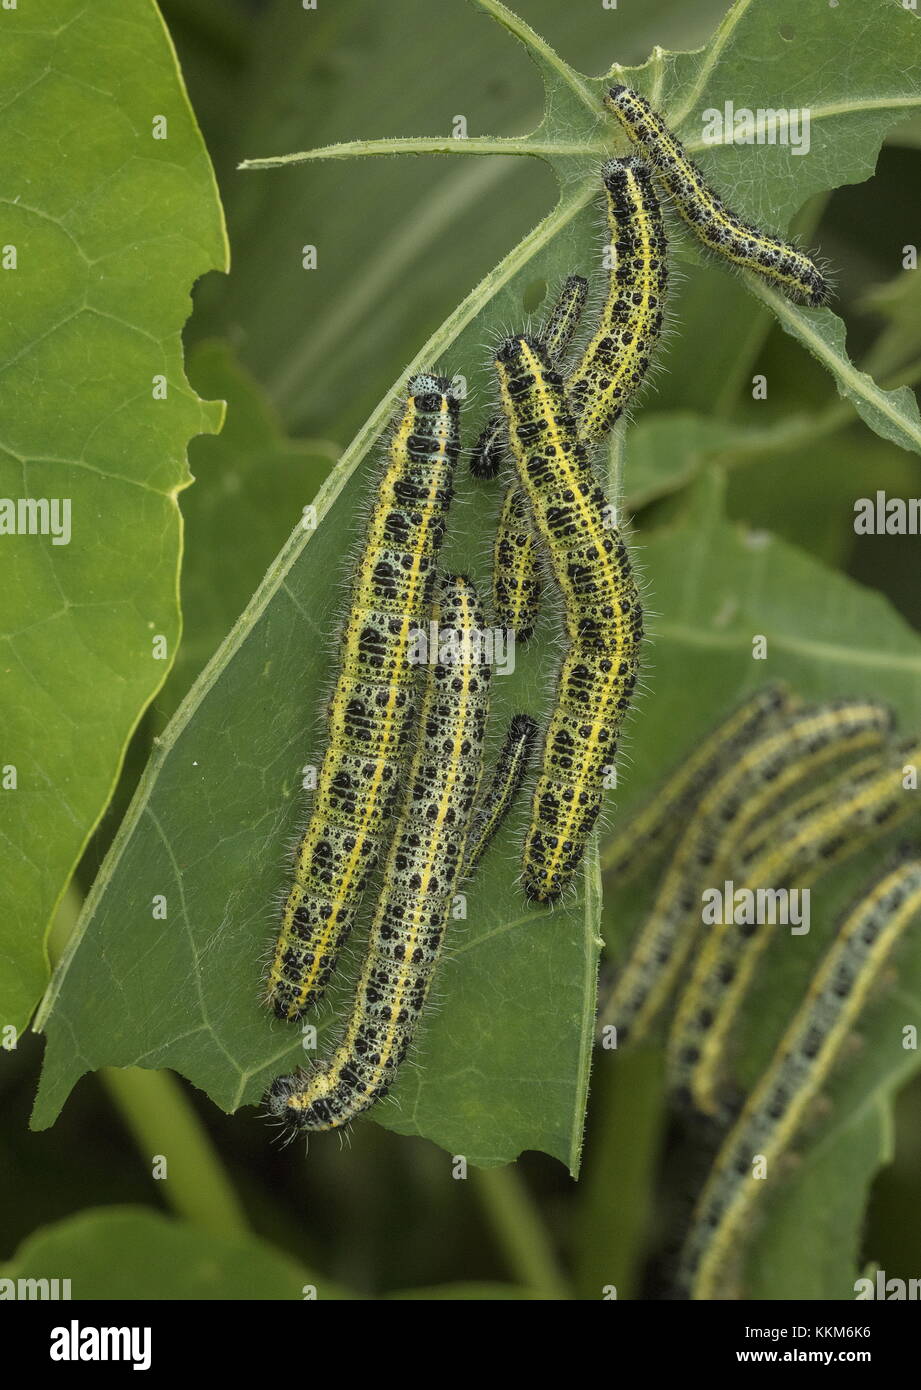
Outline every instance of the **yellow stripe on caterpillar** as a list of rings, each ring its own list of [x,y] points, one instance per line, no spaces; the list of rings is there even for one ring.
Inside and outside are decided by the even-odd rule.
[[[803,999],[766,1068],[717,1154],[710,1176],[698,1200],[679,1263],[679,1282],[682,1292],[697,1300],[724,1298],[727,1269],[739,1261],[750,1216],[793,1139],[809,1106],[821,1091],[886,961],[909,925],[921,915],[921,860],[914,858],[888,869],[847,912]]]
[[[437,555],[443,538],[459,444],[459,403],[448,380],[424,374],[412,378],[402,417],[395,429],[358,565],[342,639],[343,662],[327,713],[328,746],[321,765],[312,813],[296,853],[294,879],[283,909],[281,926],[268,979],[268,999],[279,1018],[294,1020],[319,1000],[326,987],[389,828],[414,720],[414,669],[409,660],[410,645],[431,604]]]
[[[463,576],[445,579],[433,614],[440,631],[439,664],[429,663],[420,722],[421,732],[392,842],[384,866],[381,890],[352,1010],[333,1056],[309,1071],[277,1079],[269,1093],[270,1112],[300,1130],[339,1129],[387,1093],[412,1042],[440,954],[449,910],[460,872],[481,770],[491,668],[479,661],[476,634],[486,623],[471,580]],[[453,644],[459,659],[442,665],[445,649]]]
[[[756,273],[797,301],[814,308],[826,303],[830,296],[829,285],[813,261],[798,249],[777,237],[771,236],[731,211],[708,183],[673,132],[642,96],[623,85],[613,86],[603,100],[606,107],[618,119],[629,137],[653,167],[681,216],[706,247],[737,266]]]

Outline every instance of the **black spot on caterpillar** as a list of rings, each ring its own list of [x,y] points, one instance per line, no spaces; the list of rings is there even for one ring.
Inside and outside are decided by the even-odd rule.
[[[563,596],[569,645],[563,660],[555,706],[548,725],[523,858],[523,886],[531,901],[548,902],[560,897],[579,864],[601,805],[604,775],[615,759],[618,735],[636,682],[643,634],[642,611],[625,544],[611,521],[604,492],[597,484],[563,393],[561,376],[553,368],[542,345],[526,336],[509,339],[495,358],[509,441],[522,491],[527,498],[535,528],[549,554],[551,567]]]
[[[767,234],[728,209],[670,129],[642,96],[623,85],[612,86],[603,102],[617,118],[630,138],[652,165],[680,214],[706,247],[738,266],[756,273],[785,292],[791,298],[814,308],[826,303],[830,295],[828,284],[814,263],[794,246]]]
[[[434,616],[440,632],[439,659],[448,641],[459,655],[457,662],[429,664],[421,714],[421,733],[392,842],[384,866],[381,891],[351,1014],[333,1056],[310,1071],[276,1079],[269,1094],[270,1113],[303,1130],[339,1129],[387,1093],[412,1042],[440,953],[448,914],[461,869],[474,800],[480,778],[491,669],[477,660],[474,633],[486,625],[473,585],[465,576],[444,580]]]
[[[268,999],[279,1018],[294,1020],[322,997],[374,867],[400,791],[400,778],[414,721],[414,669],[408,658],[411,639],[430,609],[437,557],[444,533],[459,445],[459,403],[448,380],[423,374],[411,379],[403,414],[395,428],[358,565],[342,637],[343,664],[327,710],[328,740],[311,815],[296,854],[294,880],[283,909],[281,926],[268,979]]]

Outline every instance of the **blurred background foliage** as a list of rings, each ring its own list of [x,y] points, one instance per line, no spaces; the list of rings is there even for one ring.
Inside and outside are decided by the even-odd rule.
[[[552,172],[536,160],[365,160],[240,175],[239,159],[369,136],[449,133],[456,113],[465,114],[470,134],[516,135],[534,128],[542,108],[538,79],[524,51],[462,0],[424,7],[416,0],[322,0],[312,13],[286,0],[163,0],[162,7],[219,180],[232,246],[231,274],[201,282],[186,336],[190,380],[206,399],[224,395],[230,406],[223,436],[193,440],[189,461],[198,481],[181,499],[188,530],[183,586],[186,636],[175,670],[134,739],[116,797],[86,856],[57,928],[63,942],[157,734],[289,535],[291,518],[422,340],[556,200]],[[385,1295],[409,1289],[446,1297],[600,1296],[614,1282],[621,1297],[642,1293],[642,1244],[650,1239],[649,1159],[662,1126],[650,1058],[639,1056],[596,1078],[590,1100],[583,1180],[577,1185],[545,1155],[525,1154],[514,1167],[452,1178],[450,1159],[433,1145],[362,1123],[338,1146],[277,1148],[254,1110],[227,1117],[183,1083],[161,1074],[103,1073],[83,1079],[52,1131],[27,1131],[42,1043],[29,1034],[0,1072],[3,1108],[0,1257],[22,1249],[10,1273],[82,1269],[96,1297],[119,1293],[111,1272],[140,1240],[151,1253],[146,1269],[127,1280],[136,1297],[297,1297],[312,1280],[327,1294]],[[730,279],[705,277],[684,305],[699,339],[710,332],[733,369],[711,385],[663,372],[644,410],[706,414],[725,427],[700,452],[727,470],[729,516],[782,538],[884,594],[914,627],[921,628],[916,537],[856,538],[851,523],[854,498],[880,487],[899,495],[918,495],[918,461],[869,432],[840,407],[831,379],[752,302],[741,322],[726,306],[743,292]],[[885,145],[874,178],[802,210],[800,224],[834,267],[851,357],[887,385],[914,380],[921,351],[921,315],[898,286],[903,244],[921,241],[920,121],[901,126]],[[609,12],[596,0],[517,0],[515,9],[573,65],[586,72],[644,61],[654,44],[682,50],[703,44],[725,11],[724,0],[626,0]],[[874,1184],[865,1249],[891,1276],[917,1276],[921,1244],[921,1085],[900,1098],[895,1159]],[[145,1127],[158,1108],[173,1145],[186,1145],[190,1187],[152,1181]],[[635,530],[649,537],[683,505],[681,494],[636,500]],[[785,445],[758,450],[756,433],[784,419],[793,422]],[[303,244],[321,247],[321,271],[306,277],[299,265]],[[748,383],[757,371],[770,379],[768,400],[754,403]],[[228,502],[242,491],[248,501],[245,530]],[[386,71],[387,102],[364,74]],[[201,1227],[201,1241],[186,1244],[189,1226]]]

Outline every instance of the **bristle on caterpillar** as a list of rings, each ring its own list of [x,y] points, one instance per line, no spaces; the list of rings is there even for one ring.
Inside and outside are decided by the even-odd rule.
[[[490,781],[479,799],[472,818],[465,855],[462,878],[474,874],[480,860],[502,824],[518,793],[526,775],[538,731],[536,720],[525,714],[517,714],[511,720]]]
[[[921,859],[912,858],[888,868],[844,916],[834,938],[772,1058],[718,1152],[710,1176],[698,1200],[679,1264],[679,1291],[697,1301],[725,1297],[722,1286],[727,1266],[738,1262],[752,1210],[778,1168],[779,1159],[787,1151],[809,1107],[821,1091],[881,972],[900,938],[921,913]]]
[[[836,759],[882,745],[892,727],[892,711],[876,702],[845,700],[798,709],[736,752],[697,804],[661,881],[652,908],[600,1013],[600,1029],[616,1028],[618,1043],[636,1043],[645,1036],[671,992],[696,944],[700,925],[701,892],[709,882],[719,881],[723,868],[748,830],[775,807],[787,791]]]
[[[277,1079],[269,1093],[270,1112],[300,1130],[328,1130],[342,1127],[388,1092],[412,1042],[440,953],[447,919],[461,869],[481,768],[491,668],[480,660],[476,634],[485,628],[485,619],[472,583],[463,576],[444,580],[433,616],[440,632],[438,661],[429,663],[420,719],[420,733],[393,839],[384,864],[381,889],[352,1010],[333,1056],[309,1071]],[[455,651],[457,660],[445,661],[446,647]]]
[[[559,898],[578,867],[601,804],[604,781],[613,766],[620,729],[636,683],[643,632],[642,610],[625,545],[616,528],[603,491],[596,481],[563,392],[562,380],[539,342],[523,336],[509,339],[495,358],[509,441],[520,484],[564,601],[568,644],[546,735],[523,857],[523,887],[532,902],[549,902]]]
[[[708,249],[739,267],[754,272],[798,302],[814,308],[825,304],[830,296],[829,284],[811,259],[789,243],[768,234],[731,211],[712,188],[673,132],[642,96],[623,85],[615,85],[605,96],[604,105],[615,115],[633,143],[654,168],[659,179],[672,198],[679,214]]]
[[[430,608],[438,552],[443,538],[459,447],[459,403],[448,380],[423,373],[410,381],[402,416],[395,427],[359,561],[342,637],[343,662],[327,711],[327,743],[310,818],[296,853],[294,879],[283,909],[281,926],[268,978],[268,999],[279,1018],[294,1020],[319,1001],[326,987],[378,857],[400,790],[400,778],[410,744],[414,715],[414,669],[409,659],[411,641]]]
[[[595,330],[564,385],[575,416],[580,439],[590,444],[612,427],[644,381],[661,332],[667,283],[667,239],[649,168],[641,159],[635,157],[606,161],[601,172],[606,193],[609,248],[613,255],[606,298]]]

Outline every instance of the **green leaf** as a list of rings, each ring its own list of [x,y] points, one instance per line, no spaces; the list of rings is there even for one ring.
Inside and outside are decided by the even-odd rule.
[[[221,1237],[137,1206],[91,1209],[34,1232],[0,1271],[0,1279],[70,1279],[72,1299],[97,1301],[120,1300],[303,1300],[306,1296],[327,1299],[350,1298],[342,1289],[308,1271],[291,1258],[255,1236]]]
[[[5,498],[62,499],[70,508],[70,536],[0,535],[0,629],[5,639],[4,765],[16,767],[16,790],[4,790],[6,867],[0,904],[0,1018],[23,1026],[48,979],[43,936],[69,876],[112,791],[129,736],[167,672],[179,638],[177,583],[182,535],[176,494],[189,480],[184,450],[189,436],[220,428],[221,405],[199,401],[184,376],[180,335],[195,278],[227,263],[222,218],[210,169],[159,14],[147,0],[101,0],[90,7],[71,0],[3,12],[4,137],[0,154],[0,240],[6,260],[0,342],[3,388],[0,404],[0,491]],[[166,659],[157,659],[153,638],[165,639]],[[155,398],[156,378],[167,382],[167,398]],[[166,139],[154,138],[156,120],[165,121]]]
[[[330,471],[339,449],[328,441],[289,440],[259,386],[237,362],[226,343],[211,341],[197,345],[188,356],[188,374],[198,392],[226,401],[226,419],[220,435],[194,440],[188,453],[195,484],[182,494],[181,505],[185,529],[185,550],[181,584],[183,636],[173,669],[155,704],[158,721],[165,723],[242,611],[276,553]]]
[[[784,680],[807,699],[862,695],[888,700],[898,714],[900,728],[906,735],[921,728],[921,640],[885,601],[775,538],[727,523],[722,513],[720,477],[711,473],[698,484],[683,522],[650,537],[643,557],[659,618],[655,643],[655,697],[643,711],[642,733],[619,811],[622,823],[656,783],[741,696],[769,680]],[[889,1112],[893,1094],[918,1067],[917,1053],[903,1049],[900,1030],[907,1024],[921,1025],[921,940],[911,939],[897,959],[898,987],[874,1000],[861,1022],[862,1049],[840,1065],[830,1085],[831,1113],[823,1122],[818,1115],[799,1143],[801,1162],[766,1186],[764,1210],[750,1232],[743,1292],[750,1298],[852,1298],[862,1220],[869,1183],[889,1154]],[[811,932],[805,937],[780,936],[768,954],[757,984],[757,1008],[748,1009],[733,1054],[739,1081],[749,1087],[766,1064],[843,910],[872,875],[888,843],[905,837],[904,829],[819,882],[812,890]],[[605,900],[606,937],[615,960],[623,959],[650,899],[651,883],[618,893],[614,884]],[[752,661],[753,635],[767,637],[768,660]],[[597,1067],[620,1067],[616,1053],[601,1050]]]

